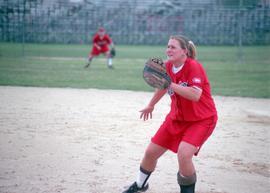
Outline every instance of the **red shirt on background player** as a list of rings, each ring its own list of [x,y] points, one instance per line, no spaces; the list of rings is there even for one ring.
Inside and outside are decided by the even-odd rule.
[[[93,58],[100,55],[100,54],[104,54],[106,56],[107,60],[107,64],[109,68],[112,68],[112,58],[110,54],[110,47],[114,47],[113,41],[112,40],[108,34],[106,34],[106,32],[104,28],[99,28],[97,32],[93,37],[92,40],[92,45],[93,43],[92,49],[89,54],[88,57],[88,63],[85,67],[85,68],[89,67],[91,62]]]
[[[217,113],[211,93],[209,81],[206,73],[202,65],[195,59],[196,53],[195,44],[184,36],[171,36],[169,40],[166,52],[168,59],[166,63],[166,70],[172,81],[169,89],[161,90],[157,89],[149,103],[145,108],[141,110],[141,117],[145,120],[152,117],[152,113],[157,102],[167,93],[171,96],[171,109],[164,121],[156,133],[152,138],[150,143],[146,149],[145,153],[140,165],[139,173],[135,182],[127,189],[122,193],[130,193],[143,192],[148,189],[148,179],[155,168],[158,160],[168,149],[177,154],[178,162],[178,167],[177,180],[182,193],[194,193],[197,178],[195,168],[192,159],[194,155],[197,155],[203,144],[212,133],[215,127],[217,120]]]

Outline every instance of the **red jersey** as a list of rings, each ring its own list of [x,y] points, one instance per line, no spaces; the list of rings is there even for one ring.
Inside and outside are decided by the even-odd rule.
[[[101,47],[110,45],[112,42],[111,38],[106,34],[104,36],[101,40],[100,36],[97,34],[95,34],[93,38],[93,43],[95,43]]]
[[[168,94],[170,95],[171,99],[171,110],[168,115],[172,120],[187,121],[197,121],[205,119],[217,114],[215,106],[214,101],[211,95],[210,82],[209,84],[208,78],[204,69],[202,65],[197,61],[191,58],[187,58],[182,68],[179,72],[175,73],[172,70],[173,64],[169,62],[166,63],[166,68],[167,72],[171,78],[172,82],[179,84],[179,85],[191,87],[194,86],[201,89],[202,93],[199,101],[192,101],[185,98],[177,94],[171,89],[168,90]]]

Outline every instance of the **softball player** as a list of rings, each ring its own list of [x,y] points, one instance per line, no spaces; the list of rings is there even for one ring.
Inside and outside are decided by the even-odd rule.
[[[110,46],[113,47],[114,47],[113,41],[112,40],[108,34],[106,34],[106,32],[104,28],[99,28],[97,32],[93,37],[92,42],[93,42],[93,46],[91,51],[88,56],[88,62],[85,66],[85,68],[89,67],[93,58],[101,54],[105,54],[107,59],[107,66],[111,69],[113,68],[112,63],[112,58],[110,55]]]
[[[217,113],[213,99],[211,95],[210,84],[203,66],[195,59],[196,54],[195,45],[184,36],[171,36],[168,42],[168,46],[166,50],[166,54],[168,58],[166,62],[166,70],[172,81],[169,89],[163,90],[156,90],[148,105],[140,111],[141,113],[140,117],[145,121],[152,117],[152,113],[157,102],[164,96],[166,92],[170,95],[171,101],[171,108],[163,123],[152,138],[150,143],[146,149],[145,153],[140,165],[139,173],[135,182],[122,193],[144,192],[149,188],[148,179],[155,168],[158,160],[168,149],[177,154],[179,167],[177,174],[177,181],[180,187],[180,193],[195,193],[196,173],[195,168],[191,158],[198,153],[203,144],[212,133],[215,127],[217,120]]]

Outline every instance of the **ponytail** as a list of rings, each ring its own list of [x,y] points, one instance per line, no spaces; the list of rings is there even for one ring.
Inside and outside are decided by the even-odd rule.
[[[190,40],[189,42],[188,40],[188,47],[187,45],[188,51],[188,57],[190,57],[194,59],[196,59],[196,55],[197,53],[196,48],[194,43]]]

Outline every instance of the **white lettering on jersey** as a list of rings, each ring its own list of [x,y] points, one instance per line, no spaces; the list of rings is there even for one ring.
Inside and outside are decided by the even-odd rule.
[[[192,82],[196,84],[200,84],[201,83],[201,79],[196,77],[195,76],[192,80]]]

